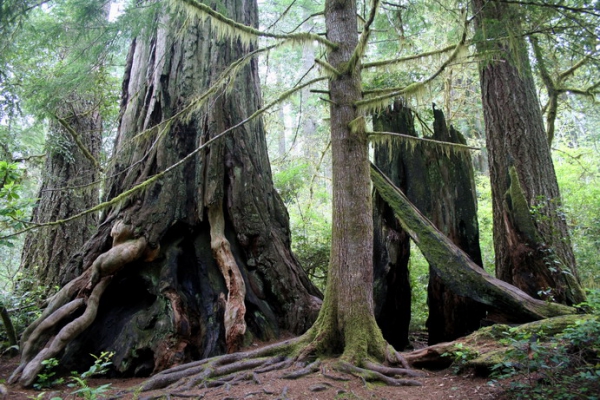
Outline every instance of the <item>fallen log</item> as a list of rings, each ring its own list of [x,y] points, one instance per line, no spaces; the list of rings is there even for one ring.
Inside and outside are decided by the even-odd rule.
[[[371,177],[375,188],[379,194],[389,205],[404,228],[443,281],[456,294],[467,297],[497,309],[511,316],[515,322],[527,322],[551,317],[578,313],[575,308],[555,303],[535,299],[519,289],[490,275],[473,262],[468,255],[454,244],[432,224],[378,168],[371,163]]]

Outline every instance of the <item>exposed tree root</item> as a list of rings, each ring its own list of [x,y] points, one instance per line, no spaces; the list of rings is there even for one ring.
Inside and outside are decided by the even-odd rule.
[[[153,260],[158,254],[159,246],[149,246],[144,237],[133,238],[133,233],[130,227],[118,220],[111,232],[113,239],[113,248],[97,257],[89,268],[77,278],[73,280],[52,297],[46,309],[39,318],[26,329],[21,339],[21,362],[8,381],[12,384],[18,381],[21,386],[27,387],[32,385],[43,368],[43,361],[60,355],[67,345],[93,323],[96,317],[100,298],[110,283],[112,276],[128,264],[141,258],[147,261]],[[85,308],[82,314],[68,322],[81,308]]]
[[[21,386],[26,387],[31,386],[37,378],[37,375],[42,371],[43,367],[42,361],[52,358],[59,354],[73,338],[77,336],[93,322],[97,313],[100,298],[110,282],[110,278],[104,278],[95,286],[88,300],[86,309],[82,315],[63,327],[50,343],[50,345],[42,350],[30,361],[23,367],[19,382]]]
[[[377,366],[373,364],[364,368],[358,367],[349,363],[341,361],[336,367],[338,371],[352,374],[362,378],[364,381],[380,381],[391,386],[421,386],[421,382],[414,380],[400,379],[392,377],[399,374],[394,371],[403,369],[392,368],[388,368],[381,366]]]
[[[148,396],[139,398],[147,400],[162,398],[167,395],[178,395],[199,389],[222,387],[228,387],[244,382],[252,382],[261,386],[260,375],[268,372],[290,370],[281,375],[281,379],[297,379],[319,372],[326,378],[336,381],[347,381],[351,379],[348,375],[352,375],[367,381],[379,381],[391,386],[421,386],[417,380],[397,378],[400,376],[417,377],[424,375],[404,366],[408,365],[401,355],[388,346],[386,365],[365,361],[358,366],[346,361],[323,362],[319,360],[307,363],[308,349],[312,350],[311,358],[315,356],[315,341],[310,332],[301,337],[268,346],[255,350],[224,355],[182,365],[161,372],[150,378],[137,390],[148,393]],[[330,370],[341,374],[331,374]]]

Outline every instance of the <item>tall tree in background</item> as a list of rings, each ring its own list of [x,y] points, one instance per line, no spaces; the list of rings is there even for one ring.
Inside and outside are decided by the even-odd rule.
[[[496,273],[499,278],[520,288],[532,296],[569,304],[577,304],[584,300],[585,296],[577,278],[576,265],[565,220],[560,211],[561,200],[548,142],[533,79],[525,41],[520,26],[519,8],[500,1],[473,0],[474,12],[478,30],[475,38],[478,50],[483,58],[480,68],[480,78],[493,201],[494,243],[496,262]]]
[[[291,254],[287,213],[272,184],[262,123],[257,119],[246,125],[240,124],[261,106],[256,60],[251,57],[252,45],[241,39],[233,40],[219,36],[213,24],[179,17],[156,3],[154,21],[145,33],[134,40],[127,61],[123,91],[120,125],[106,198],[115,204],[104,211],[97,232],[70,262],[64,277],[70,280],[46,310],[43,316],[24,333],[21,368],[12,376],[26,386],[32,383],[41,367],[40,360],[64,353],[61,363],[72,367],[81,362],[81,354],[115,351],[113,364],[123,374],[142,375],[191,359],[235,351],[249,334],[265,340],[277,337],[281,328],[300,334],[313,323],[320,303],[319,295]],[[230,18],[252,27],[257,25],[257,5],[255,1],[224,0],[218,9]],[[85,312],[61,330],[62,323],[47,330],[43,320],[65,317],[64,310],[83,306],[77,296],[88,298]],[[38,338],[54,335],[58,327],[59,332],[46,349]],[[232,63],[237,66],[235,79],[223,74]],[[126,192],[140,183],[145,190],[131,195]],[[232,129],[233,133],[215,142],[216,137]],[[213,145],[203,150],[203,145],[211,140]]]
[[[99,197],[98,182],[100,175],[99,159],[101,146],[102,123],[97,101],[74,95],[68,103],[64,102],[56,113],[55,119],[50,122],[50,132],[46,147],[46,160],[42,176],[42,183],[38,193],[38,199],[33,211],[31,222],[38,224],[66,219],[97,204]],[[94,232],[97,224],[97,214],[89,214],[70,222],[42,228],[29,232],[25,239],[20,268],[36,277],[36,285],[40,284],[49,287],[59,285],[60,268],[64,266],[73,252],[77,251]]]
[[[55,65],[48,66],[43,81],[36,85],[47,84],[51,90],[68,79],[79,80],[79,87],[68,87],[59,94],[53,93],[53,99],[41,104],[40,114],[46,115],[49,120],[49,132],[46,144],[46,158],[41,184],[30,222],[37,224],[63,220],[98,205],[101,170],[101,150],[103,131],[103,116],[106,112],[105,104],[111,102],[107,67],[109,46],[105,43],[109,35],[108,17],[110,9],[110,2],[81,4],[66,1],[45,12],[35,13],[40,23],[39,29],[47,37],[40,40],[56,58]],[[72,221],[28,232],[23,247],[20,269],[31,272],[39,282],[49,288],[58,285],[61,271],[72,254],[77,251],[96,230],[99,215],[91,213]],[[61,38],[60,46],[56,46],[54,35]],[[35,90],[35,82],[31,91]]]

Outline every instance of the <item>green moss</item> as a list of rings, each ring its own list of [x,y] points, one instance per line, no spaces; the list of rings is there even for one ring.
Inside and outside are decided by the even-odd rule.
[[[530,208],[522,189],[515,167],[511,166],[509,169],[510,185],[505,195],[505,199],[512,216],[512,221],[517,229],[521,232],[529,239],[531,243],[539,243],[540,240],[534,220],[530,212]]]

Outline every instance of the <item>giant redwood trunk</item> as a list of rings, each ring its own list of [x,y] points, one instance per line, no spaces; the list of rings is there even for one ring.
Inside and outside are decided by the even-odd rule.
[[[401,142],[398,138],[389,137],[375,144],[375,163],[390,180],[405,193],[408,199],[443,233],[457,246],[467,253],[477,265],[482,266],[476,210],[476,199],[471,160],[469,154],[464,151],[449,151],[426,142],[413,143]],[[410,315],[410,289],[407,277],[403,282],[397,278],[399,271],[404,271],[401,276],[408,276],[408,256],[409,236],[402,228],[389,205],[376,192],[375,227],[384,226],[385,248],[376,252],[376,271],[387,270],[387,296],[378,320],[386,339],[392,344],[399,338],[407,340]],[[435,265],[431,265],[428,289],[428,300],[429,316],[427,322],[430,344],[452,340],[470,333],[479,328],[481,320],[485,314],[483,306],[477,302],[458,295],[447,287],[439,276]],[[416,136],[412,112],[397,101],[394,106],[373,117],[375,131],[400,133]],[[434,126],[432,139],[439,141],[466,144],[460,133],[452,128],[448,128],[442,111],[434,108]],[[380,246],[377,234],[380,230],[376,229],[376,249]],[[392,323],[403,329],[390,330]],[[389,307],[393,304],[397,305],[395,312]],[[401,259],[397,254],[407,254]],[[386,261],[377,263],[377,259]]]
[[[525,41],[520,30],[518,9],[502,2],[473,0],[478,28],[478,49],[483,59],[480,68],[480,78],[492,191],[496,272],[499,278],[516,286],[533,296],[569,304],[577,304],[585,299],[576,274],[576,266],[569,238],[566,222],[560,210],[561,203],[559,190],[529,61]]]
[[[273,187],[262,123],[257,119],[236,129],[160,179],[105,210],[100,221],[98,232],[89,239],[78,256],[72,259],[63,277],[68,283],[53,301],[43,317],[24,334],[29,347],[23,350],[20,384],[27,385],[35,371],[33,357],[44,358],[55,353],[62,354],[61,364],[74,368],[87,361],[82,355],[114,351],[113,364],[118,371],[127,375],[144,375],[184,361],[234,351],[253,337],[265,340],[276,338],[283,329],[299,334],[312,324],[318,312],[320,294],[311,284],[291,253],[287,211]],[[203,105],[182,115],[177,115],[214,84],[228,65],[251,51],[253,47],[218,35],[210,24],[160,10],[153,25],[133,42],[127,59],[119,130],[106,198],[111,199],[173,165],[215,136],[243,121],[261,106],[256,60],[252,59],[227,81],[231,88],[220,87]],[[213,3],[230,18],[251,26],[257,26],[257,1],[225,0]],[[71,308],[78,310],[82,306],[76,297],[87,299],[85,311],[58,334],[50,346],[36,354],[37,337],[54,334],[44,325],[61,317],[67,322]]]
[[[42,181],[32,215],[31,222],[38,224],[65,219],[96,205],[99,197],[98,183],[100,172],[98,162],[101,147],[102,121],[95,100],[73,95],[56,112],[57,119],[50,120],[50,131],[46,146],[46,159],[42,175]],[[22,255],[21,268],[35,278],[36,285],[42,285],[49,289],[59,284],[60,268],[65,265],[72,253],[76,252],[95,231],[97,223],[97,214],[89,214],[81,218],[63,224],[40,228],[29,232],[25,238]]]

